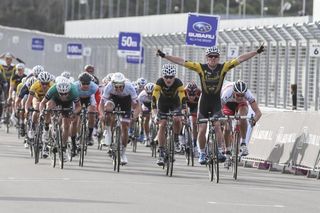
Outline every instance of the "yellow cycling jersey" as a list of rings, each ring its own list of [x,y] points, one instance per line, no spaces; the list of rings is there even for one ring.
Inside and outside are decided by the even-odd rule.
[[[237,59],[233,59],[221,64],[217,64],[216,68],[212,70],[208,65],[209,64],[203,64],[196,62],[186,61],[184,64],[185,67],[194,71],[198,73],[200,77],[201,83],[202,91],[207,94],[220,94],[223,82],[224,79],[227,72],[236,66],[240,64],[240,63]]]
[[[155,85],[152,96],[153,96],[152,104],[152,108],[156,108],[156,104],[158,100],[163,100],[161,101],[169,103],[173,103],[176,101],[180,102],[180,104],[184,104],[185,102],[185,94],[183,84],[180,79],[176,78],[172,85],[169,87],[167,86],[162,78],[161,78],[159,79],[158,79]]]
[[[23,83],[19,83],[16,88],[16,95],[19,96],[21,90],[24,84]]]
[[[46,93],[53,84],[53,82],[50,82],[48,86],[47,84],[45,89],[44,89],[40,81],[38,80],[33,84],[32,85],[29,90],[29,94],[33,96],[40,101],[43,99]]]
[[[0,70],[2,73],[7,82],[10,82],[11,77],[15,74],[15,69],[16,71],[15,65],[8,65],[10,66],[4,65],[0,65]]]

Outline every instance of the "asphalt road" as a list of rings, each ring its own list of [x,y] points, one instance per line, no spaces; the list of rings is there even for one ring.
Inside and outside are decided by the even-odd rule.
[[[23,146],[22,140],[18,140],[15,133],[6,134],[2,128],[0,132],[0,213],[23,212],[27,213],[46,212],[85,212],[89,213],[112,212],[140,212],[164,213],[179,212],[221,212],[225,213],[240,212],[257,212],[261,213],[280,212],[301,212],[316,213],[320,212],[319,200],[320,196],[320,181],[313,178],[309,178],[276,172],[271,172],[254,168],[239,168],[239,177],[237,181],[233,180],[231,172],[221,168],[220,184],[209,182],[207,168],[203,166],[187,167],[183,156],[178,156],[174,166],[174,172],[173,177],[167,177],[164,170],[155,164],[156,160],[152,158],[150,149],[139,145],[136,153],[132,153],[130,145],[127,152],[129,164],[121,167],[120,173],[114,172],[112,166],[112,160],[107,157],[106,151],[98,151],[95,146],[90,148],[84,162],[84,167],[80,168],[76,158],[74,162],[68,162],[63,170],[51,167],[50,159],[41,159],[39,164],[35,165],[28,152]]]

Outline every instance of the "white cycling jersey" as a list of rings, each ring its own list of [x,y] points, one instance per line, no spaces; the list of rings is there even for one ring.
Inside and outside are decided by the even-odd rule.
[[[123,91],[122,92],[118,92],[115,90],[113,85],[112,82],[109,82],[105,88],[103,92],[102,100],[103,99],[105,101],[109,100],[112,95],[118,96],[120,97],[131,96],[131,100],[134,101],[138,100],[137,99],[137,94],[134,87],[133,86],[130,82],[125,82]]]
[[[229,102],[239,102],[239,103],[244,101],[245,100],[249,102],[249,104],[255,102],[255,98],[249,89],[244,93],[244,97],[243,100],[239,101],[238,101],[234,98],[233,91],[234,93],[233,86],[233,82],[231,82],[224,85],[221,91],[221,101],[222,105],[224,105]]]
[[[145,90],[141,91],[141,92],[138,97],[138,100],[140,104],[150,104],[152,100],[152,96],[148,96],[147,92]]]

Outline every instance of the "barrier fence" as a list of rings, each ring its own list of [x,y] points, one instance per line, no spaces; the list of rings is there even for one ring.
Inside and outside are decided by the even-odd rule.
[[[292,89],[296,84],[297,108],[302,110],[317,111],[319,107],[319,94],[320,56],[318,52],[320,44],[320,22],[302,24],[260,27],[223,30],[219,32],[218,45],[222,52],[221,63],[229,58],[231,48],[238,48],[238,55],[256,49],[263,41],[266,46],[266,52],[238,66],[226,76],[226,80],[235,80],[240,78],[248,82],[250,88],[256,96],[259,104],[268,107],[292,109]],[[43,64],[47,71],[57,75],[64,71],[69,71],[76,77],[82,70],[85,64],[89,63],[95,65],[99,77],[105,76],[110,72],[123,72],[129,79],[134,80],[141,76],[150,81],[154,81],[160,76],[161,64],[168,62],[155,56],[156,48],[165,49],[175,55],[194,61],[205,62],[204,50],[200,48],[185,46],[185,33],[180,33],[156,35],[143,35],[143,46],[145,51],[144,63],[140,65],[127,63],[126,59],[118,57],[117,53],[118,37],[90,38],[75,38],[7,27],[0,26],[0,52],[10,51],[26,62],[29,68],[37,64]],[[193,80],[199,83],[199,78],[195,73],[182,67],[178,67],[178,76],[184,83]],[[68,46],[71,44],[81,45],[81,53],[75,52],[68,56]],[[43,48],[36,48],[31,42],[43,38]]]
[[[253,130],[250,141],[248,145],[249,151],[249,155],[243,159],[248,160],[267,162],[286,167],[302,168],[303,169],[313,171],[320,172],[320,135],[319,131],[320,125],[319,121],[320,115],[318,112],[301,112],[285,111],[283,112],[264,112],[263,117],[258,123],[256,127]]]

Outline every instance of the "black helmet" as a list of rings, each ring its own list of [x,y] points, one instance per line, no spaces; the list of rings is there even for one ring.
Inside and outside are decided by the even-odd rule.
[[[92,75],[88,74],[90,73],[84,72],[82,73],[78,76],[78,79],[81,83],[86,84],[90,84],[90,83],[93,79]]]
[[[235,82],[234,83],[234,88],[233,86],[234,92],[235,92],[243,94],[244,93],[247,91],[247,87],[246,83],[240,80],[239,80]]]

